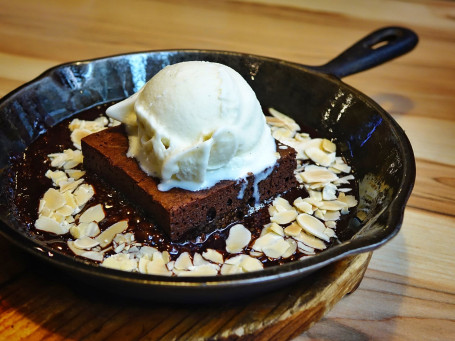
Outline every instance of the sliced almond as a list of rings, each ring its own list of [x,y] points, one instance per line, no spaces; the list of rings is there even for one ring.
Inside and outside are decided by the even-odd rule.
[[[272,222],[273,223],[266,224],[263,229],[261,233],[261,237],[262,236],[267,233],[271,232],[281,236],[284,236],[284,231],[282,227],[276,223]]]
[[[338,188],[338,191],[341,192],[346,193],[352,191],[352,189],[350,188]]]
[[[322,149],[327,152],[330,153],[335,153],[336,151],[336,144],[327,139],[323,139],[321,145]]]
[[[350,208],[346,207],[342,209],[341,208],[340,213],[343,215],[345,215],[349,213],[349,209]]]
[[[95,222],[91,222],[89,223],[80,223],[77,225],[72,226],[70,230],[71,235],[75,238],[90,237],[94,237],[100,234],[100,230],[98,224]]]
[[[206,264],[204,265],[196,266],[192,267],[189,271],[183,271],[176,274],[180,277],[199,276],[214,276],[218,274],[218,268],[217,268],[213,266],[215,264]]]
[[[72,178],[68,178],[68,180],[63,181],[59,183],[61,193],[62,192],[67,192],[65,191],[73,192],[79,185],[83,183],[84,179],[75,180]]]
[[[60,193],[60,192],[53,188],[49,188],[46,192],[43,197],[43,199],[45,202],[45,206],[51,210],[54,211],[62,207],[66,202],[64,195]]]
[[[47,232],[56,234],[57,235],[62,235],[68,233],[69,229],[70,229],[71,225],[67,224],[62,224],[51,218],[43,216],[40,216],[35,222],[35,227],[39,230]]]
[[[301,227],[297,222],[293,222],[292,224],[288,226],[284,229],[284,233],[289,236],[294,236],[298,235],[301,231],[302,229]]]
[[[323,250],[327,247],[325,243],[321,240],[313,236],[302,231],[298,236],[294,237],[297,241],[301,242],[310,247],[314,249]]]
[[[318,138],[309,138],[311,139],[307,139],[305,143],[303,148],[305,152],[308,149],[314,148],[321,149],[322,139]]]
[[[84,124],[84,120],[81,120],[77,118],[76,118],[72,120],[68,126],[68,129],[69,127],[70,131],[74,131],[76,129],[81,128]]]
[[[202,265],[211,264],[210,261],[206,260],[200,253],[196,252],[193,255],[192,260],[193,258],[193,266],[198,266]]]
[[[51,210],[45,206],[44,206],[39,213],[40,218],[41,216],[46,217],[52,218],[52,217],[54,213],[55,212]]]
[[[73,214],[77,211],[78,205],[76,202],[74,194],[70,192],[64,192],[63,194],[65,198],[65,204],[69,206],[73,209]]]
[[[332,172],[338,176],[338,174],[342,173],[341,172],[339,169],[332,167],[333,163],[332,165],[328,167],[328,170]]]
[[[210,261],[218,264],[222,264],[224,262],[222,254],[215,250],[211,249],[207,249],[204,253],[203,251],[202,257]]]
[[[301,132],[295,134],[295,139],[298,141],[307,141],[311,140],[309,133]]]
[[[254,250],[263,252],[263,248],[269,246],[270,246],[277,242],[284,239],[283,238],[283,237],[274,233],[269,232],[262,236],[257,239],[254,243],[252,247]]]
[[[252,257],[260,257],[264,254],[261,252],[260,252],[252,250],[253,251],[250,251],[249,255]]]
[[[94,251],[84,251],[80,256],[94,261],[101,262],[102,262],[104,258],[104,254],[102,252]]]
[[[68,178],[65,172],[61,171],[56,171],[48,170],[45,174],[45,176],[53,181],[54,186],[59,186],[59,185],[62,181],[66,181]]]
[[[285,128],[278,128],[273,130],[272,135],[276,140],[281,141],[290,138],[292,138],[293,134],[294,133],[290,130]]]
[[[120,125],[121,123],[120,121],[110,118],[109,119],[108,127],[112,127]]]
[[[130,271],[137,270],[138,268],[138,263],[137,259],[132,258],[127,254],[120,253],[105,258],[101,265],[104,267],[120,270],[126,271]]]
[[[64,170],[73,168],[77,166],[83,162],[83,156],[81,151],[79,150],[66,150],[63,152],[69,156],[67,156],[67,160],[64,164],[63,166]]]
[[[325,234],[330,238],[335,237],[335,233],[332,229],[328,228],[327,227],[324,231]]]
[[[326,227],[333,229],[337,228],[336,227],[336,221],[326,221],[325,223]]]
[[[247,255],[239,255],[234,257],[233,257],[226,260],[225,263],[221,269],[221,274],[248,272],[255,271],[263,269],[263,265],[258,259],[251,257]]]
[[[145,258],[141,258],[139,261],[138,268],[139,272],[148,274],[157,275],[171,276],[172,275],[163,259],[159,257],[155,257],[153,260],[149,260]]]
[[[97,205],[91,207],[84,211],[80,217],[79,218],[79,222],[82,223],[87,223],[95,221],[95,222],[99,222],[105,218],[105,213],[102,205],[101,204],[97,204]]]
[[[334,184],[338,185],[345,184],[349,184],[350,179],[351,180],[354,180],[354,176],[352,175],[349,175],[339,178],[335,181],[334,180]]]
[[[270,216],[274,216],[277,212],[278,214],[278,211],[276,207],[277,206],[271,205],[268,208],[269,217]]]
[[[320,201],[316,200],[315,198],[307,197],[308,198],[304,198],[303,201],[308,203],[313,206],[312,207],[313,211],[318,207],[319,204],[320,206]]]
[[[300,177],[302,178],[304,182],[309,183],[325,183],[334,181],[338,179],[338,176],[328,170],[324,170],[320,169],[321,170],[314,170],[306,171],[302,173],[300,173]]]
[[[235,265],[239,265],[243,259],[244,257],[244,255],[236,255],[236,256],[228,258],[225,260],[225,264]]]
[[[355,207],[358,203],[356,199],[353,195],[344,195],[344,193],[340,193],[339,198],[338,196],[338,201],[342,202],[348,207]]]
[[[74,246],[80,249],[83,249],[87,250],[91,249],[96,246],[99,245],[99,242],[89,237],[85,236],[77,239],[74,242]]]
[[[81,184],[74,192],[74,199],[78,206],[82,206],[86,204],[93,196],[95,194],[94,189],[92,185],[85,184]]]
[[[344,202],[337,200],[333,200],[331,201],[322,201],[318,206],[319,209],[334,211],[340,210],[348,205]]]
[[[298,214],[296,210],[292,209],[293,210],[282,211],[284,212],[279,212],[272,216],[270,220],[278,224],[283,225],[290,223],[295,220]]]
[[[311,255],[315,254],[315,250],[314,249],[299,241],[298,240],[297,244],[299,251],[303,253],[309,255]]]
[[[229,234],[226,240],[226,251],[230,253],[239,253],[248,245],[251,240],[251,232],[242,225],[240,224],[236,224],[230,228]]]
[[[164,251],[160,254],[162,254],[162,257],[165,263],[166,263],[170,262],[171,258],[169,253],[168,251]]]
[[[313,148],[306,148],[305,151],[306,155],[314,162],[322,166],[327,167],[331,165],[335,160],[335,153],[327,153],[320,149],[315,147],[311,147]]]
[[[193,265],[192,259],[191,258],[188,252],[183,252],[177,259],[174,265],[174,268],[180,270],[189,270]]]
[[[76,180],[77,180],[84,176],[85,175],[85,171],[74,169],[67,169],[66,172],[68,175],[70,177]]]
[[[133,233],[127,233],[123,234],[116,234],[113,240],[114,245],[117,244],[122,244],[122,243],[130,246],[134,243],[135,239],[135,237]]]
[[[351,171],[351,167],[345,163],[345,161],[340,157],[336,157],[335,162],[335,163],[330,166],[344,173],[348,173]]]
[[[155,248],[150,246],[142,246],[138,255],[139,258],[144,258],[150,260],[152,259],[154,253],[159,252],[158,249]]]
[[[293,204],[299,211],[304,213],[311,214],[313,213],[313,205],[304,200],[300,197],[296,199]]]
[[[315,200],[316,201],[321,201],[323,200],[322,195],[323,194],[319,191],[309,190],[311,191],[308,191],[310,198]]]
[[[287,243],[281,236],[280,239],[273,243],[274,244],[264,246],[262,250],[262,251],[267,257],[277,259],[282,257],[290,247],[289,243]]]
[[[325,212],[326,212],[325,210],[317,209],[314,212],[314,217],[319,218],[317,219],[323,220]]]
[[[279,120],[283,123],[285,127],[294,132],[300,130],[300,126],[291,118],[289,116],[285,115],[278,111],[273,108],[269,108],[269,111],[271,115],[275,118]]]
[[[51,165],[52,167],[68,169],[73,168],[82,163],[83,159],[82,152],[79,150],[75,150],[67,149],[61,153],[57,153],[49,154],[48,156],[51,160]]]
[[[90,122],[96,123],[96,127],[100,127],[97,129],[102,129],[110,123],[111,118],[108,119],[108,118],[104,116],[101,116]]]
[[[119,243],[117,247],[115,247],[114,252],[116,253],[120,253],[125,250],[126,244],[124,243],[120,244]]]
[[[293,255],[294,255],[297,249],[297,242],[290,238],[288,239],[286,239],[285,242],[288,243],[289,247],[286,251],[282,256],[282,258],[288,258]]]
[[[52,153],[54,154],[49,154],[48,157],[50,158],[51,162],[51,166],[56,168],[60,168],[64,165],[68,158],[68,155],[64,153]]]
[[[299,225],[307,232],[317,237],[326,241],[330,241],[328,237],[324,232],[326,228],[324,224],[321,221],[314,217],[310,215],[303,213],[299,215],[298,215],[297,219],[296,219]]]
[[[74,241],[68,240],[70,241],[67,241],[68,248],[76,255],[80,256],[81,255],[85,252],[87,251],[79,248],[78,248],[74,245]]]
[[[93,133],[89,130],[81,128],[79,128],[74,130],[73,130],[70,136],[71,140],[73,143],[74,147],[78,148],[76,149],[81,149],[81,140],[85,137]]]
[[[293,209],[292,207],[284,206],[285,205],[275,204],[277,205],[273,205],[273,206],[276,210],[275,214],[287,211]]]
[[[335,221],[339,219],[340,219],[340,212],[338,211],[325,211],[327,212],[323,215],[322,220],[327,222],[328,221]]]
[[[137,252],[138,254],[140,250],[137,246],[134,246],[126,244],[125,247],[125,248],[129,254],[131,254],[135,256],[136,256]]]
[[[124,232],[128,227],[128,221],[126,220],[122,220],[112,225],[95,238],[100,244],[101,248],[104,248],[110,244],[114,238],[116,234]]]
[[[41,213],[46,207],[46,203],[44,199],[40,199],[39,204],[38,213]],[[48,208],[47,209],[50,211]]]
[[[325,185],[322,192],[322,199],[325,200],[336,200],[337,198],[336,194],[337,188],[334,184],[330,183],[329,183]]]
[[[220,272],[223,275],[235,274],[244,273],[243,268],[236,264],[237,265],[227,264],[226,263],[222,265]]]
[[[170,271],[172,271],[174,267],[175,261],[171,261],[166,264],[166,268]]]
[[[64,205],[55,212],[65,217],[69,216],[73,213],[74,209],[71,207],[67,205]]]
[[[278,211],[283,211],[290,210],[293,208],[289,201],[281,197],[276,197],[278,198],[275,198],[272,204],[274,206],[280,206],[284,208]]]
[[[55,212],[49,216],[50,218],[55,220],[59,223],[63,225],[67,224],[66,218],[68,217],[56,212]]]
[[[268,233],[274,233],[279,235],[284,236],[284,232],[283,228],[279,225],[275,223],[269,223],[265,225],[264,226],[261,232],[260,237]]]
[[[263,264],[258,260],[252,257],[245,255],[240,264],[240,265],[245,272],[249,272],[258,271],[263,269]]]
[[[306,188],[309,189],[320,191],[329,183],[323,182],[316,182],[318,183],[313,183],[310,185],[306,184]]]

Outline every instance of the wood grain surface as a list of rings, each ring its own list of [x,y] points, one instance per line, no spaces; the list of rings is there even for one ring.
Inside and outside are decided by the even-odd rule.
[[[0,97],[56,64],[114,54],[151,49],[195,48],[230,50],[269,56],[310,65],[323,64],[361,37],[382,26],[395,25],[406,26],[416,31],[421,40],[414,52],[378,67],[343,80],[371,97],[392,114],[406,132],[413,146],[417,163],[417,180],[406,210],[402,230],[392,241],[375,252],[359,288],[336,304],[332,310],[306,332],[290,327],[283,328],[282,334],[262,334],[276,338],[352,340],[378,339],[443,340],[454,339],[455,331],[455,138],[455,2],[425,0],[390,1],[332,0],[308,1],[289,0],[187,1],[182,0],[160,1],[123,0],[112,1],[0,0]],[[86,292],[44,265],[39,265],[0,238],[0,340],[39,340],[88,339],[146,339],[167,338],[166,325],[159,325],[163,315],[176,322],[175,329],[184,335],[186,322],[209,329],[197,312],[193,315],[184,311],[132,305],[114,296],[109,304],[104,297],[84,296]],[[225,319],[210,325],[213,333],[231,328]],[[225,314],[238,314],[238,307],[226,310]],[[249,310],[243,310],[241,317],[248,322]],[[145,333],[146,328],[157,330],[155,336]],[[83,334],[83,328],[93,330],[93,334]],[[137,330],[143,325],[144,333]]]

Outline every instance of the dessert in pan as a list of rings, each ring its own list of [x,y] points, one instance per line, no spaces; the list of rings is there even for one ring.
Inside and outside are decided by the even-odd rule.
[[[94,108],[53,128],[31,145],[13,169],[18,172],[16,199],[19,212],[42,240],[59,250],[105,267],[147,274],[170,276],[214,276],[258,271],[266,267],[313,256],[337,242],[337,231],[355,210],[357,204],[356,187],[351,168],[337,151],[336,144],[326,138],[308,135],[293,119],[271,108],[263,110],[252,89],[239,73],[224,64],[200,61],[188,61],[167,66],[150,79],[138,92],[121,102]],[[19,170],[30,162],[39,162],[43,165],[33,181]],[[36,201],[36,212],[20,212],[20,201],[25,198]]]
[[[370,68],[410,51],[418,41],[414,32],[404,28],[388,27],[371,33],[324,66],[310,67],[275,59],[233,52],[193,50],[153,51],[114,56],[56,66],[0,100],[0,165],[2,169],[0,199],[0,232],[23,249],[85,282],[129,296],[179,302],[217,300],[256,294],[286,285],[346,256],[375,249],[397,234],[402,222],[404,208],[415,180],[415,164],[409,140],[391,116],[365,95],[342,82],[339,78]],[[170,166],[162,169],[147,168],[147,162],[154,154],[130,155],[130,140],[153,144],[153,128],[162,134],[169,122],[153,125],[141,120],[135,108],[148,86],[142,87],[165,66],[190,61],[208,61],[229,66],[246,79],[259,99],[265,116],[255,115],[251,124],[233,121],[224,127],[201,124],[201,129],[210,126],[213,132],[204,132],[200,140],[202,158],[184,157],[194,155],[180,140],[160,139],[164,152],[176,152],[173,163],[159,157],[156,166]],[[179,161],[186,160],[193,170],[216,173],[216,169],[235,164],[236,152],[220,149],[213,143],[219,138],[237,149],[246,136],[236,134],[238,126],[247,134],[259,137],[258,127],[274,137],[274,164],[245,170],[245,174],[221,180],[204,189],[205,173],[181,173]],[[209,160],[213,148],[215,155],[227,155],[233,163]],[[199,112],[193,117],[179,126],[194,129]],[[227,76],[230,92],[234,91],[240,78]],[[194,188],[179,188],[178,183],[190,184],[188,177],[196,184]],[[172,214],[172,208],[185,208],[187,217],[178,209]],[[143,187],[145,177],[154,185]],[[185,224],[170,226],[180,218]],[[171,142],[178,143],[179,148],[171,148]],[[140,90],[135,97],[121,101]],[[144,140],[138,137],[142,128]],[[214,89],[223,88],[218,82]],[[214,134],[219,127],[223,133]]]

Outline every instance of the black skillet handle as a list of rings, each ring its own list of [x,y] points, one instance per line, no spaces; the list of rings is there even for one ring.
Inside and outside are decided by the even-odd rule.
[[[415,32],[409,29],[400,27],[386,27],[373,32],[356,43],[326,64],[319,66],[315,66],[310,68],[341,78],[355,73],[360,72],[381,64],[392,59],[402,55],[412,50],[418,42],[418,37]]]

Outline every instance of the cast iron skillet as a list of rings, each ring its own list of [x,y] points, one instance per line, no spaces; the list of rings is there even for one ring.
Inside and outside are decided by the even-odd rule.
[[[60,253],[33,239],[10,212],[4,184],[2,186],[0,231],[6,237],[35,256],[61,268],[82,281],[125,295],[146,299],[180,302],[195,302],[221,300],[254,295],[291,283],[328,264],[350,255],[375,249],[396,235],[401,227],[405,205],[413,187],[415,176],[415,163],[412,148],[403,131],[388,113],[372,100],[343,82],[338,78],[367,69],[401,55],[413,49],[419,39],[413,31],[399,27],[388,27],[377,31],[361,40],[324,66],[312,67],[270,58],[234,52],[199,50],[181,50],[141,52],[61,65],[53,68],[4,97],[0,103],[0,169],[6,169],[9,155],[20,153],[34,140],[51,126],[72,115],[93,105],[122,99],[136,91],[152,76],[166,65],[189,60],[204,60],[218,62],[231,66],[247,79],[264,107],[272,107],[291,116],[300,124],[315,128],[322,136],[335,140],[353,167],[359,180],[359,206],[345,231],[338,231],[340,243],[313,257],[253,273],[215,277],[173,278],[124,272],[103,268]],[[5,181],[6,175],[3,170],[0,180]]]

